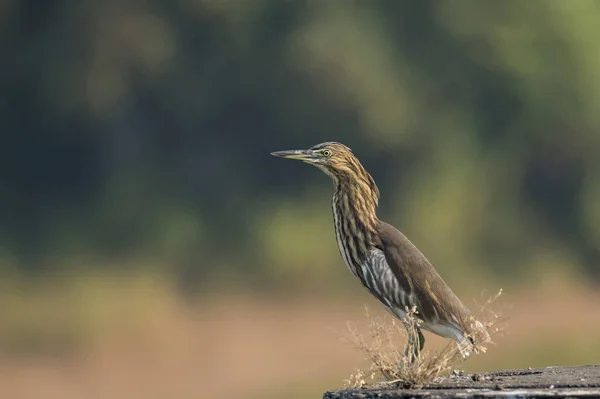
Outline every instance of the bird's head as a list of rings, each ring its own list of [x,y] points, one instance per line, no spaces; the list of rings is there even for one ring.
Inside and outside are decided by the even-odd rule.
[[[346,196],[355,208],[354,212],[362,221],[363,225],[373,227],[376,220],[375,211],[379,198],[379,191],[372,177],[364,168],[348,147],[340,143],[334,142],[325,142],[314,146],[306,150],[292,150],[273,152],[271,155],[283,158],[300,160],[313,165],[325,172],[333,181],[336,188],[336,193]]]
[[[283,158],[299,160],[313,165],[324,171],[324,172],[335,180],[339,178],[343,175],[356,175],[362,168],[358,160],[353,154],[350,148],[340,143],[334,142],[325,142],[314,146],[305,150],[290,150],[273,152],[271,155]]]

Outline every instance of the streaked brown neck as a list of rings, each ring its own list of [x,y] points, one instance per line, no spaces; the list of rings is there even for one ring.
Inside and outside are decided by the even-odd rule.
[[[376,214],[376,208],[378,204],[379,196],[379,191],[373,179],[357,160],[350,162],[343,168],[339,168],[334,171],[335,176],[333,176],[334,186],[333,207],[337,209],[341,218],[343,218],[346,229],[350,229],[360,239],[366,240],[368,244],[373,245],[372,238],[375,234],[378,221]]]

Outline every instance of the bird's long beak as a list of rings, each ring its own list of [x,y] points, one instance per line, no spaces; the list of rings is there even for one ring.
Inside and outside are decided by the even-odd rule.
[[[308,150],[288,150],[284,151],[271,152],[271,155],[283,158],[301,160],[306,161],[310,160],[314,158],[312,151]]]

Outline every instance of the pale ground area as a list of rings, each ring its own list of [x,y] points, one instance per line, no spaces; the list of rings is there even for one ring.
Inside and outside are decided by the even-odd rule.
[[[196,310],[183,310],[175,302],[161,310],[160,314],[144,332],[125,329],[98,337],[85,352],[62,357],[28,358],[3,357],[0,361],[0,398],[29,399],[76,399],[228,398],[319,398],[325,390],[341,387],[345,378],[357,367],[365,366],[361,356],[338,338],[349,319],[358,325],[365,322],[363,303],[367,303],[372,313],[384,315],[377,304],[365,295],[349,304],[341,300],[323,299],[287,301],[281,298],[228,297],[207,300]],[[526,295],[505,294],[503,302],[513,305],[504,311],[510,318],[506,335],[496,338],[496,347],[491,347],[486,355],[478,355],[458,367],[473,370],[595,363],[600,362],[600,293],[581,289],[565,289],[558,294],[549,291]],[[427,344],[430,349],[445,342],[426,333]]]

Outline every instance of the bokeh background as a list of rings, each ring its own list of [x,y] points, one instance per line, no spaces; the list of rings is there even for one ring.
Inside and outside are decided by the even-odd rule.
[[[382,193],[379,216],[397,226],[419,246],[462,299],[473,308],[503,287],[500,303],[509,326],[486,355],[474,357],[458,367],[473,370],[600,362],[600,2],[592,0],[420,1],[183,0],[69,1],[2,0],[0,8],[0,384],[2,398],[309,398],[341,385],[354,369],[365,365],[361,355],[340,340],[347,322],[364,323],[363,305],[378,315],[384,312],[346,270],[335,243],[330,206],[331,184],[326,176],[309,166],[268,156],[271,151],[309,147],[323,141],[340,141],[351,147],[377,181]],[[445,343],[426,335],[433,348]]]

